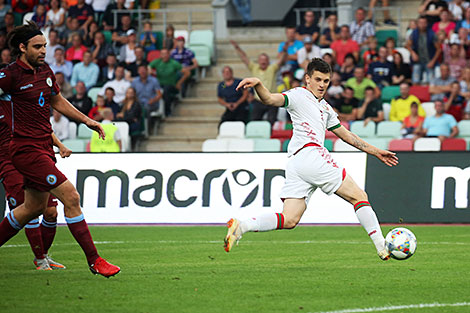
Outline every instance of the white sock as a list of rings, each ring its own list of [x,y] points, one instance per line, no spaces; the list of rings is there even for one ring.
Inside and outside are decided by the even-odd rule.
[[[282,225],[278,226],[281,222],[283,225],[284,217],[281,213],[267,213],[241,221],[241,227],[242,233],[248,232],[269,231],[284,227]]]
[[[376,215],[369,203],[366,201],[362,201],[357,203],[354,207],[357,217],[361,224],[364,228],[373,242],[378,252],[382,251],[385,247],[385,241]]]

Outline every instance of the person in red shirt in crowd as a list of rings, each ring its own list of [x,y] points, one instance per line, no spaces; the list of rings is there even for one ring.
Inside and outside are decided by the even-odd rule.
[[[73,62],[75,64],[83,61],[83,57],[86,51],[88,51],[88,48],[83,45],[82,42],[80,35],[76,34],[72,36],[72,46],[68,49],[67,50],[65,56],[66,60]]]
[[[411,111],[410,115],[404,118],[401,129],[401,133],[403,137],[403,138],[412,139],[416,136],[421,128],[423,123],[426,117],[418,115],[418,103],[416,102],[412,102],[410,106]]]
[[[359,60],[359,54],[360,48],[357,42],[351,39],[350,36],[349,26],[343,24],[340,31],[339,39],[335,41],[330,45],[336,60],[336,63],[340,66],[344,63],[344,58],[348,53],[352,53],[357,61]]]

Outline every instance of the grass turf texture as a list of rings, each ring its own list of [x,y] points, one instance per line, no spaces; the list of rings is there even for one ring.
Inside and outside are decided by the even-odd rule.
[[[115,277],[108,279],[90,274],[81,250],[65,227],[59,227],[55,243],[51,251],[54,258],[68,267],[65,271],[35,271],[32,262],[33,256],[22,232],[0,249],[0,287],[3,299],[0,312],[309,312],[428,303],[453,303],[470,301],[469,286],[470,232],[467,226],[410,226],[418,240],[418,250],[412,258],[404,261],[391,260],[383,263],[376,255],[374,247],[361,227],[315,227],[301,226],[291,231],[284,230],[265,233],[248,233],[230,253],[223,252],[223,244],[226,228],[218,227],[92,227],[91,231],[101,255],[121,267],[122,272]],[[470,306],[399,310],[394,312],[470,312]],[[383,227],[384,234],[393,227]]]

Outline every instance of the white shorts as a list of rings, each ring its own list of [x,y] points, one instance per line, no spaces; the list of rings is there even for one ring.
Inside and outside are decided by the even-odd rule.
[[[326,148],[322,147],[309,146],[302,149],[296,154],[292,156],[287,165],[286,172],[286,178],[285,183],[279,196],[283,199],[290,198],[300,199],[305,198],[307,203],[315,190],[319,188],[325,193],[330,195],[337,191],[341,185],[346,173],[344,169],[335,162]]]

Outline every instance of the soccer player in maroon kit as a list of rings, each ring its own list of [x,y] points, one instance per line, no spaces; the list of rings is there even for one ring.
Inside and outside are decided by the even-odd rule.
[[[2,93],[11,95],[13,121],[12,125],[13,133],[10,145],[10,154],[11,160],[16,169],[24,176],[24,204],[11,211],[0,224],[0,246],[16,234],[22,227],[45,211],[50,193],[60,200],[64,205],[65,218],[70,231],[85,253],[91,272],[108,277],[118,274],[121,268],[111,264],[99,256],[80,207],[79,194],[72,184],[55,165],[56,160],[52,147],[51,133],[52,129],[49,120],[51,106],[60,113],[76,121],[83,123],[99,133],[100,138],[106,137],[100,124],[84,115],[61,95],[52,70],[44,61],[46,50],[46,39],[35,23],[30,23],[17,27],[7,35],[7,41],[13,55],[17,57],[16,61],[0,72],[0,88]]]

